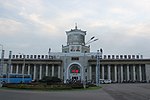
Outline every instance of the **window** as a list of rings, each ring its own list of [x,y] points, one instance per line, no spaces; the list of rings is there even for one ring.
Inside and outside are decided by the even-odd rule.
[[[128,59],[131,59],[131,55],[128,55]]]
[[[29,55],[27,55],[27,58],[29,58]]]
[[[115,59],[115,55],[112,55],[112,59]]]
[[[79,65],[75,64],[74,64],[72,65],[71,66],[70,73],[80,73],[80,70]]]
[[[48,57],[48,55],[45,55],[46,60]]]
[[[132,59],[135,59],[135,55],[132,55]]]
[[[139,55],[136,55],[136,58],[139,59]]]
[[[79,60],[79,57],[72,57],[71,60]]]
[[[104,59],[108,58],[106,57],[108,56],[104,55]]]
[[[80,51],[80,46],[77,46],[77,47],[76,51]]]
[[[30,57],[32,60],[33,56],[33,55],[31,55]]]
[[[18,55],[16,55],[16,58],[18,58]]]
[[[116,55],[116,59],[119,59],[119,55]]]
[[[13,55],[13,58],[15,58],[15,55]]]
[[[120,59],[123,59],[123,55],[120,55]]]
[[[35,60],[36,59],[36,55],[34,55]]]
[[[38,59],[40,59],[40,55],[38,55]]]
[[[112,56],[108,55],[108,59],[112,58],[110,57]]]
[[[124,55],[124,58],[127,59],[127,55]]]
[[[42,55],[42,59],[44,59],[44,55]]]
[[[22,58],[22,55],[20,55],[20,58]]]
[[[71,46],[71,51],[75,51],[75,50],[74,46]]]

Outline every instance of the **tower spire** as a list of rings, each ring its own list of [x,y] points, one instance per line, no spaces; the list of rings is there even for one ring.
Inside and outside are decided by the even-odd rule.
[[[75,29],[77,29],[77,23],[75,23]]]

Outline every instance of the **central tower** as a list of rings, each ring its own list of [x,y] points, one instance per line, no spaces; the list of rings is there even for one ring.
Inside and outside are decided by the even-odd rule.
[[[85,53],[90,52],[90,46],[86,46],[85,43],[85,39],[86,31],[82,31],[82,30],[77,28],[77,24],[75,27],[75,29],[71,29],[70,31],[66,31],[67,37],[67,46],[62,46],[62,52],[65,53]]]

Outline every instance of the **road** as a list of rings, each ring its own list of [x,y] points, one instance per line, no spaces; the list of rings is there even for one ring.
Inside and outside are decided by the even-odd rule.
[[[105,84],[107,85],[102,85],[102,89],[94,90],[84,90],[78,91],[80,90],[72,91],[52,91],[48,92],[44,91],[37,91],[19,90],[12,90],[0,89],[0,100],[150,100],[150,84]]]

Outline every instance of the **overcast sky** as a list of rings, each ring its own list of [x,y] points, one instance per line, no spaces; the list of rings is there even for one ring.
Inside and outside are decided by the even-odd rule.
[[[62,45],[66,45],[66,35],[65,31],[69,31],[70,29],[74,29],[76,23],[78,24],[78,28],[87,31],[86,40],[87,41],[93,36],[97,37],[99,40],[91,44],[91,51],[93,52],[100,48],[103,48],[105,54],[141,54],[146,57],[150,57],[150,0],[0,0],[0,42],[4,47],[7,55],[10,49],[15,54],[19,53],[30,54],[47,54],[48,48],[52,48],[52,52],[61,52]]]

